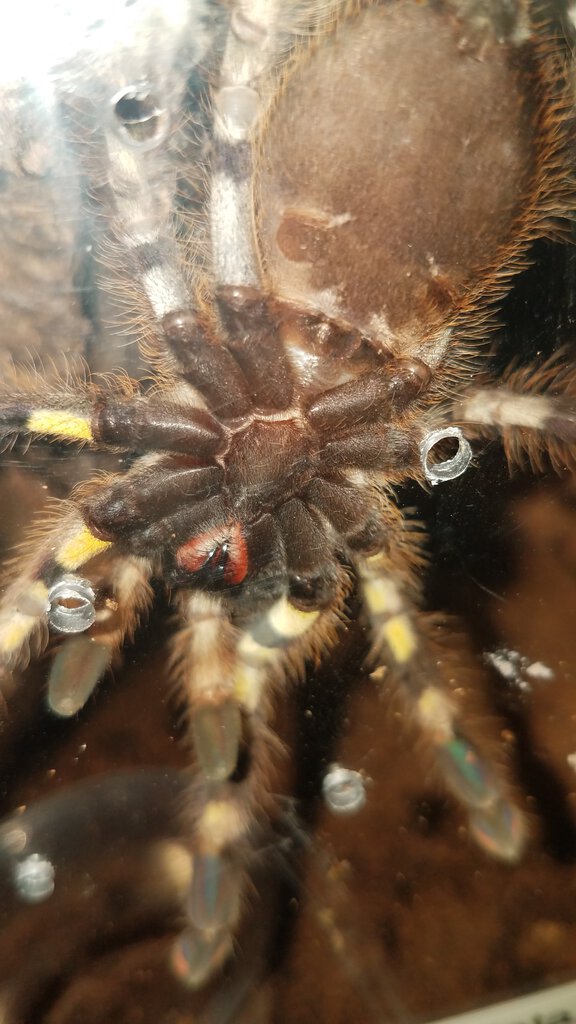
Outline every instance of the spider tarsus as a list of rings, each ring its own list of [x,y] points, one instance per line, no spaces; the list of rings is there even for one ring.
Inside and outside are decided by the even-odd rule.
[[[227,929],[216,929],[202,931],[189,926],[183,931],[174,944],[170,956],[170,963],[175,975],[187,988],[194,989],[200,988],[224,963],[232,953],[233,945],[233,934]]]
[[[469,818],[469,830],[476,843],[489,854],[495,858],[511,864],[517,863],[524,853],[529,836],[525,817],[517,807],[503,796],[488,807],[474,809]]]
[[[97,686],[110,667],[113,653],[109,645],[101,643],[89,636],[79,636],[65,642],[54,657],[49,673],[47,685],[47,703],[53,713],[62,717],[70,717],[82,709]]]

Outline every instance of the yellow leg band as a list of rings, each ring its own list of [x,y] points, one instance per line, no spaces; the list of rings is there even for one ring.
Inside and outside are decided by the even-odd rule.
[[[51,437],[61,438],[65,440],[92,441],[93,437],[90,422],[87,418],[72,412],[61,410],[40,409],[32,412],[27,420],[27,429],[32,432]]]
[[[65,571],[72,571],[85,563],[90,559],[110,547],[112,542],[100,540],[90,533],[87,527],[83,526],[70,539],[66,541],[58,551],[56,557],[58,563]]]
[[[382,630],[383,635],[391,650],[395,661],[400,664],[404,664],[410,660],[417,648],[417,640],[408,615],[402,613],[393,616],[387,621]]]

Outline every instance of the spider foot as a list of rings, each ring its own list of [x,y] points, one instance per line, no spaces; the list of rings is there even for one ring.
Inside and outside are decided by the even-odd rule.
[[[187,988],[199,989],[211,975],[226,962],[232,951],[232,936],[230,932],[220,929],[202,932],[190,926],[179,937],[173,947],[170,959],[171,966],[174,974]]]
[[[469,817],[469,826],[471,834],[477,843],[487,852],[498,859],[512,863],[517,862],[523,853],[527,837],[525,819],[517,807],[503,797],[499,797],[491,806],[474,810]]]
[[[191,828],[191,875],[184,900],[186,924],[172,947],[170,962],[173,974],[189,988],[200,988],[226,961],[232,952],[234,936],[241,916],[245,877],[237,851],[249,840],[254,816],[250,804],[253,794],[232,784],[222,786],[207,784],[200,776],[194,807],[188,808],[188,813],[198,813],[198,803],[205,805]]]
[[[173,972],[187,987],[198,988],[227,960],[240,919],[246,883],[243,861],[254,845],[254,830],[279,814],[276,802],[270,795],[270,765],[275,741],[267,726],[267,707],[270,690],[291,675],[302,674],[304,659],[330,642],[339,615],[333,608],[309,611],[295,607],[284,594],[256,615],[248,616],[241,627],[234,622],[223,599],[196,593],[184,593],[179,602],[185,623],[174,639],[173,671],[190,708],[189,730],[199,771],[197,799],[183,811],[189,822],[188,832],[193,836],[192,876],[186,899],[187,925],[172,949],[171,964]]]
[[[527,837],[525,818],[516,806],[506,798],[501,780],[471,742],[459,732],[455,724],[456,712],[449,698],[435,687],[427,687],[417,702],[416,710],[419,723],[432,739],[437,763],[446,786],[468,811],[470,833],[478,845],[492,856],[503,861],[516,862],[523,853]]]

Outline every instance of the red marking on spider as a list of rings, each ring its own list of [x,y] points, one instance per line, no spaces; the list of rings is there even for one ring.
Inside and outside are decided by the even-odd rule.
[[[176,561],[179,567],[187,572],[197,573],[207,569],[215,576],[220,576],[226,584],[232,586],[242,583],[248,572],[248,551],[243,531],[240,523],[234,522],[213,529],[187,541],[177,550]]]

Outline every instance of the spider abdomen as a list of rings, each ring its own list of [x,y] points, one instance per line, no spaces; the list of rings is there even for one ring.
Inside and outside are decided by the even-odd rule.
[[[447,6],[409,1],[373,6],[326,43],[301,57],[281,89],[262,130],[256,186],[259,209],[259,233],[267,272],[274,292],[298,307],[333,318],[365,333],[376,347],[435,361],[439,342],[465,306],[467,310],[492,288],[494,274],[509,258],[535,194],[540,156],[538,129],[538,100],[529,60],[519,60],[519,48],[500,42],[488,29],[479,48],[470,46],[462,24]]]

